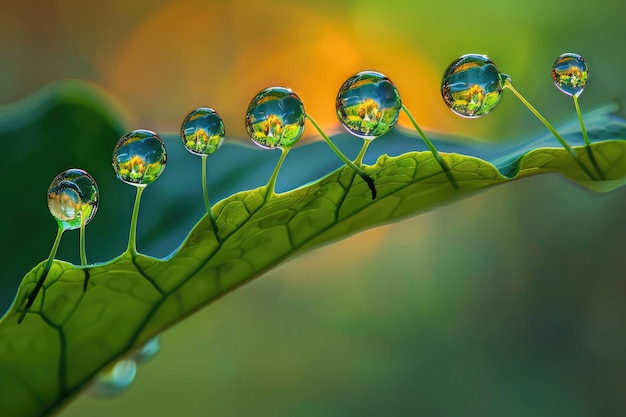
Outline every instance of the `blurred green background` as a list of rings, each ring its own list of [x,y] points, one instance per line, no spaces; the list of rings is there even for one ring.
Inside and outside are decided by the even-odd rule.
[[[503,186],[403,222],[368,231],[294,259],[162,334],[162,351],[156,360],[140,367],[135,385],[119,398],[104,400],[81,395],[60,416],[319,416],[431,415],[436,416],[613,416],[626,414],[626,337],[625,222],[626,190],[596,196],[556,176],[545,176]],[[71,0],[4,4],[0,20],[0,104],[11,103],[58,79],[81,78],[102,87],[122,109],[125,126],[175,133],[185,115],[196,106],[210,105],[223,115],[229,136],[244,138],[243,120],[248,101],[258,91],[274,83],[290,86],[302,97],[307,111],[331,131],[337,127],[333,104],[338,87],[350,75],[365,68],[383,71],[397,84],[404,101],[426,129],[472,137],[485,142],[511,141],[521,135],[543,133],[541,124],[508,93],[493,113],[479,120],[461,120],[444,107],[439,94],[440,74],[453,59],[467,52],[487,53],[550,121],[574,118],[572,102],[553,87],[549,73],[553,61],[562,52],[579,52],[591,67],[590,84],[580,100],[583,111],[611,102],[624,103],[626,85],[621,81],[625,60],[621,31],[626,11],[617,1],[580,2],[466,2],[360,1],[276,2],[146,1],[103,5]],[[48,163],[25,173],[42,184],[26,191],[41,194],[41,208],[24,207],[19,218],[5,220],[20,225],[21,239],[32,243],[30,256],[38,261],[46,257],[56,228],[45,208],[45,189],[54,175],[69,166],[55,166],[54,152],[38,155]],[[202,211],[202,199],[161,202],[154,190],[153,204],[165,206],[168,217],[150,216],[149,204],[144,204],[139,226],[140,249],[156,236],[152,230],[175,224],[188,230]],[[106,215],[128,221],[133,192],[121,185],[113,194],[102,194],[103,206],[94,220],[94,230],[105,230]],[[89,257],[101,260],[121,252],[124,237],[112,239],[96,231],[89,234]],[[115,136],[110,143],[88,144],[80,151],[82,167],[108,165]],[[18,275],[5,272],[1,280],[15,286],[35,262],[27,260]],[[62,243],[60,258],[76,261],[70,237]],[[5,167],[31,153],[5,153]],[[5,254],[15,242],[14,235],[1,234]],[[5,180],[15,184],[15,177],[3,170]],[[17,204],[7,195],[2,203]]]

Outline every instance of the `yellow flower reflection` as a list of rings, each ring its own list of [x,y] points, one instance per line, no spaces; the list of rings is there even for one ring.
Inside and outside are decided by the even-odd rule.
[[[360,118],[365,121],[376,121],[380,119],[381,113],[378,105],[376,101],[370,98],[368,98],[358,105],[357,113]]]
[[[262,131],[267,137],[281,137],[283,130],[283,125],[279,117],[273,114],[270,114],[265,121],[260,123]]]

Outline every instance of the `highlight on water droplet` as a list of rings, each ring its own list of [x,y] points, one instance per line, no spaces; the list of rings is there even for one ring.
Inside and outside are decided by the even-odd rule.
[[[570,96],[579,96],[583,91],[588,81],[589,75],[588,65],[582,56],[574,53],[564,53],[556,59],[552,67],[551,73],[554,84],[560,91]]]
[[[118,142],[113,153],[113,167],[119,179],[129,184],[139,187],[144,187],[155,181],[162,173],[166,165],[166,149],[163,140],[155,133],[151,131],[142,129],[133,131],[122,137]]]
[[[161,348],[160,342],[158,336],[151,339],[133,354],[133,358],[137,364],[142,364],[154,359],[159,352]]]
[[[270,87],[257,94],[249,104],[246,116],[246,128],[248,134],[255,144],[266,149],[273,149],[277,147],[289,148],[303,135],[305,120],[305,113],[302,101],[291,89],[283,87]]]
[[[85,226],[93,218],[98,208],[99,194],[95,180],[85,171],[81,169],[68,169],[55,177],[49,187],[47,193],[47,199],[49,211],[61,225],[64,230],[72,230],[80,228],[83,217]]]
[[[352,134],[362,138],[370,140],[381,136],[393,128],[397,122],[402,103],[398,90],[389,78],[379,72],[371,71],[362,71],[347,79],[339,90],[336,100],[336,110],[337,116],[342,125]]]
[[[472,118],[483,116],[495,108],[500,98],[504,84],[505,79],[511,79],[507,76],[503,76],[495,64],[486,55],[474,54],[466,54],[451,63],[444,73],[442,80],[441,91],[444,102],[455,113],[463,117]]]
[[[88,391],[92,395],[96,397],[111,397],[119,395],[127,390],[132,384],[136,378],[137,365],[135,361],[131,359],[124,359],[117,362],[96,376]]]
[[[196,155],[203,156],[207,156],[218,150],[224,141],[225,131],[225,127],[222,119],[214,109],[206,107],[199,107],[191,112],[184,120],[181,129],[181,136],[183,144],[188,151]]]

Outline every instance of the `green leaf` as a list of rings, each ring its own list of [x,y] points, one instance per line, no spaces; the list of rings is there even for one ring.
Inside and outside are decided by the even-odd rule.
[[[180,247],[164,259],[126,253],[108,262],[83,268],[61,261],[54,262],[44,286],[20,325],[17,320],[27,297],[41,275],[43,262],[36,266],[23,279],[13,304],[0,323],[0,406],[16,416],[36,416],[51,413],[85,386],[103,367],[132,352],[166,328],[298,252],[336,240],[364,229],[429,210],[489,187],[532,175],[557,172],[592,190],[609,191],[626,183],[626,140],[607,139],[593,144],[593,152],[607,181],[591,181],[567,152],[559,147],[516,148],[493,156],[494,164],[477,157],[453,153],[443,154],[460,188],[453,189],[430,152],[404,152],[396,156],[383,155],[365,170],[375,181],[379,197],[374,201],[366,184],[348,168],[339,168],[317,180],[313,179],[327,167],[322,165],[313,174],[301,171],[303,164],[287,165],[280,176],[313,183],[274,196],[264,187],[238,192],[218,202],[213,208],[219,229],[216,236],[206,215],[193,227]],[[221,178],[241,178],[256,174],[258,168],[264,167],[262,179],[272,167],[275,154],[231,143],[217,154],[230,166],[230,172],[215,174]],[[339,165],[319,142],[294,149],[287,158],[296,161],[322,155]],[[598,117],[605,124],[605,130],[618,129],[613,138],[624,137],[623,123],[603,114]],[[385,143],[401,137],[416,148],[422,146],[407,134],[400,132],[379,141]],[[580,146],[576,150],[583,164],[589,164],[587,153]],[[180,185],[190,181],[182,175],[176,180]],[[202,208],[202,199],[197,197],[197,206]],[[79,99],[77,108],[86,111]],[[232,165],[241,154],[238,167]],[[59,107],[52,105],[46,115]]]

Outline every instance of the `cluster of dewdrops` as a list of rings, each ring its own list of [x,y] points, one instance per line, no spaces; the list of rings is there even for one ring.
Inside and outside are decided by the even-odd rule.
[[[403,107],[399,92],[391,80],[380,72],[364,71],[349,78],[340,88],[336,100],[336,111],[338,119],[348,132],[367,141],[380,137],[393,128]],[[455,113],[463,117],[476,118],[488,113],[497,105],[504,87],[512,81],[486,55],[468,54],[453,61],[444,73],[441,86],[441,94],[446,105]],[[271,87],[260,92],[250,101],[245,120],[246,130],[253,142],[262,148],[269,149],[279,148],[288,149],[303,135],[306,115],[302,101],[293,90],[283,87]],[[118,178],[126,183],[142,188],[154,182],[165,169],[167,158],[165,144],[157,134],[149,130],[135,130],[120,138],[113,152],[113,168]],[[99,196],[95,181],[86,171],[74,168],[63,172],[54,179],[48,190],[47,196],[50,212],[65,230],[77,229],[91,220],[97,210]],[[184,119],[181,129],[182,143],[188,151],[205,159],[218,150],[224,141],[225,129],[221,116],[213,108],[201,107],[194,110]],[[558,57],[552,68],[552,77],[555,84],[562,92],[575,98],[581,94],[588,80],[589,71],[586,62],[579,54],[567,53]]]
[[[405,111],[454,188],[458,186],[447,165],[402,103],[398,90],[388,77],[378,72],[364,71],[349,78],[340,88],[336,100],[336,111],[338,119],[348,132],[364,140],[363,153],[372,140],[385,134],[395,126],[401,109]],[[341,159],[367,181],[372,191],[372,199],[376,196],[374,182],[357,165],[350,161],[337,149],[305,110],[301,99],[291,89],[283,87],[270,87],[258,93],[249,104],[245,121],[247,132],[255,144],[265,149],[283,149],[281,160],[303,134],[307,117]],[[496,106],[505,87],[512,89],[511,78],[501,72],[487,56],[469,53],[452,62],[443,75],[441,93],[445,104],[455,113],[463,117],[474,118],[487,114]],[[129,250],[135,251],[134,233],[139,198],[143,189],[157,179],[165,169],[167,158],[165,144],[157,134],[148,130],[135,130],[120,138],[113,152],[113,168],[119,180],[137,187],[137,200],[131,223]],[[81,242],[84,242],[83,228],[93,217],[97,211],[99,196],[96,182],[86,171],[74,168],[64,171],[54,179],[47,192],[49,210],[59,225],[57,239],[45,268],[49,269],[62,233],[66,230],[81,229]],[[222,119],[216,111],[205,106],[194,110],[184,119],[181,129],[182,143],[188,151],[203,158],[203,189],[208,214],[216,231],[217,225],[211,211],[206,192],[206,158],[217,151],[224,141],[225,129]],[[130,358],[121,360],[105,371],[94,381],[94,393],[107,396],[119,393],[131,384],[135,376],[137,363],[152,357],[159,351],[159,342],[155,337]],[[582,92],[588,80],[588,68],[583,58],[576,54],[568,53],[558,57],[552,68],[552,78],[559,90],[573,98],[578,110],[577,98]],[[25,310],[31,305],[37,294],[36,289],[29,297]],[[83,243],[81,249],[82,263],[87,264]],[[36,288],[41,288],[47,272],[45,270]],[[269,189],[280,166],[280,161],[268,185]]]

